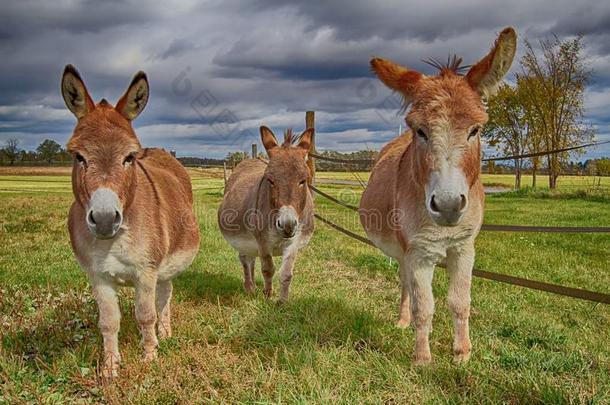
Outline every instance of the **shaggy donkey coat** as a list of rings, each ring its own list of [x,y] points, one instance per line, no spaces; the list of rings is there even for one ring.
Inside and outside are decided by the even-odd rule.
[[[149,361],[156,357],[157,337],[154,329],[158,319],[159,338],[171,337],[170,304],[172,292],[172,278],[191,264],[199,248],[199,229],[193,210],[193,198],[189,176],[183,166],[169,154],[160,149],[142,149],[130,122],[137,117],[146,104],[149,92],[148,81],[143,71],[136,74],[125,94],[113,108],[105,99],[95,106],[77,70],[69,64],[64,71],[62,82],[62,94],[68,107],[78,119],[67,149],[74,157],[72,183],[75,199],[70,210],[68,223],[71,242],[76,258],[90,280],[99,311],[99,327],[103,337],[104,351],[103,375],[110,377],[117,375],[120,359],[118,344],[120,313],[116,287],[123,285],[134,285],[136,292],[135,314],[142,337],[144,360]]]
[[[501,32],[490,53],[471,68],[465,76],[460,76],[460,60],[456,58],[446,66],[433,62],[441,71],[438,76],[428,76],[376,57],[371,62],[372,69],[383,83],[403,96],[405,109],[410,105],[406,120],[410,129],[393,140],[382,149],[360,203],[360,217],[366,233],[376,246],[400,263],[401,297],[399,327],[406,327],[414,320],[416,333],[415,360],[419,364],[431,361],[429,342],[434,306],[431,284],[435,265],[445,261],[449,275],[448,304],[453,316],[454,330],[453,352],[456,362],[469,359],[471,348],[468,325],[470,309],[470,293],[475,241],[483,220],[484,193],[479,174],[481,161],[480,134],[487,119],[483,99],[493,93],[512,63],[516,48],[516,33],[511,27]]]
[[[243,161],[237,166],[227,183],[223,200],[218,213],[219,226],[224,237],[237,252],[244,271],[244,287],[249,293],[255,290],[254,272],[256,256],[260,258],[264,280],[264,294],[271,297],[272,291],[272,278],[275,271],[272,256],[282,256],[280,275],[280,302],[285,302],[288,298],[289,288],[298,251],[308,243],[314,230],[313,213],[313,200],[307,185],[309,171],[306,162],[311,143],[313,129],[308,129],[295,139],[290,131],[286,131],[284,143],[280,146],[270,129],[263,126],[260,130],[263,144],[269,156],[268,164],[258,159],[251,159]]]

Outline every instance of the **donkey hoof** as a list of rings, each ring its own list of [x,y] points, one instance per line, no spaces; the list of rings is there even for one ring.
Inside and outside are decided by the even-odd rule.
[[[252,294],[254,293],[256,289],[254,284],[244,284],[244,290],[245,290],[247,294]]]
[[[408,319],[399,319],[396,324],[396,327],[402,329],[406,329],[410,324],[410,320]]]
[[[115,378],[118,378],[118,367],[114,368],[108,368],[104,367],[101,371],[102,378],[106,380],[111,380]]]
[[[110,379],[118,377],[118,372],[120,361],[120,354],[106,354],[104,360],[101,370],[101,374],[104,379]]]
[[[160,327],[158,331],[158,336],[159,340],[163,340],[166,339],[171,338],[172,334],[171,328],[167,327]]]
[[[143,358],[142,359],[144,363],[149,363],[157,359],[157,351],[155,350],[153,351],[147,351],[143,354]]]
[[[431,357],[430,353],[421,353],[415,355],[414,365],[417,366],[425,366],[430,364],[431,362]]]
[[[460,364],[468,362],[470,358],[470,353],[469,351],[467,352],[460,352],[462,353],[455,352],[453,357],[453,361],[458,364]]]
[[[273,295],[273,293],[271,289],[265,289],[264,292],[264,296],[267,298],[271,298]]]

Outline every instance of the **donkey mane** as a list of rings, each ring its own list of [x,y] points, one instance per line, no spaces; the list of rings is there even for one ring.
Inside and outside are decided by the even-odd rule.
[[[472,65],[461,65],[463,59],[454,54],[455,55],[448,55],[446,64],[434,58],[430,58],[424,59],[421,61],[427,64],[438,69],[441,75],[445,75],[447,73],[452,73],[458,75],[463,75],[463,71],[470,68]]]
[[[299,143],[301,136],[301,134],[295,135],[293,132],[292,128],[290,128],[284,131],[284,140],[281,146],[287,148]]]
[[[452,55],[448,55],[446,62],[442,62],[437,59],[430,57],[426,59],[421,59],[424,63],[438,69],[440,76],[445,76],[449,74],[459,76],[463,76],[465,71],[473,65],[462,65],[463,58],[454,54]],[[397,115],[406,113],[411,103],[411,99],[403,97],[402,103]]]

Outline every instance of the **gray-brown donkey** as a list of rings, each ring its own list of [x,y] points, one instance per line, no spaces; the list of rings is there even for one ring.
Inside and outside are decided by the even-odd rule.
[[[314,129],[308,129],[295,138],[290,130],[286,131],[283,144],[279,145],[271,130],[264,126],[260,128],[262,142],[269,156],[269,163],[255,159],[243,160],[236,168],[227,183],[223,200],[218,213],[219,226],[224,237],[238,252],[244,273],[244,287],[249,293],[255,290],[254,271],[256,257],[260,257],[264,282],[264,293],[269,298],[272,293],[272,278],[275,272],[272,256],[282,256],[280,275],[280,304],[287,300],[294,265],[298,250],[308,243],[314,230],[313,213],[313,200],[307,185],[308,173],[306,162]]]

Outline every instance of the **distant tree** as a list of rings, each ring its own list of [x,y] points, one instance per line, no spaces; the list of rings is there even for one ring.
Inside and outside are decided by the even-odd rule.
[[[20,160],[23,162],[33,162],[37,160],[37,156],[36,152],[23,150],[20,153]]]
[[[491,174],[495,174],[497,169],[495,161],[490,161],[488,162],[487,163],[487,171]]]
[[[57,154],[56,159],[60,162],[70,162],[72,159],[72,155],[65,149],[61,148],[60,152]]]
[[[541,56],[537,54],[529,41],[525,40],[525,53],[521,60],[522,70],[522,76],[535,81],[536,85],[529,94],[533,116],[539,125],[543,135],[544,145],[547,150],[560,149],[591,140],[595,134],[593,128],[584,122],[584,91],[591,77],[591,72],[587,67],[587,62],[583,53],[582,35],[570,40],[562,41],[555,35],[553,38],[540,40]],[[556,189],[557,179],[561,172],[561,167],[566,161],[570,154],[566,153],[547,155],[547,160],[549,175],[549,188]]]
[[[490,146],[495,147],[507,155],[521,155],[527,152],[527,146],[528,126],[525,117],[525,112],[518,87],[513,87],[507,84],[502,84],[493,98],[490,98],[488,102],[488,109],[489,121],[485,129],[484,136]],[[521,188],[521,175],[523,159],[518,158],[514,160],[515,184],[515,189]]]
[[[46,139],[37,147],[37,151],[41,159],[49,163],[50,164],[62,150],[61,145],[56,142],[55,140]]]
[[[590,175],[599,176],[610,176],[610,158],[602,158],[598,159],[590,160],[586,162],[587,171]]]
[[[4,153],[6,156],[11,165],[13,165],[19,154],[19,140],[14,138],[9,138],[6,142],[4,150]]]
[[[537,153],[545,151],[544,133],[541,121],[537,114],[537,109],[534,102],[534,98],[530,97],[531,94],[541,91],[541,83],[534,78],[517,74],[516,76],[519,98],[523,111],[525,120],[528,128],[527,135],[527,147],[528,153]],[[532,175],[532,187],[536,188],[537,182],[537,174],[541,166],[541,156],[535,156],[530,158]]]
[[[231,152],[233,153],[228,153],[228,154],[225,160],[226,160],[228,166],[230,167],[234,167],[240,162],[250,157],[248,153],[244,152]]]

